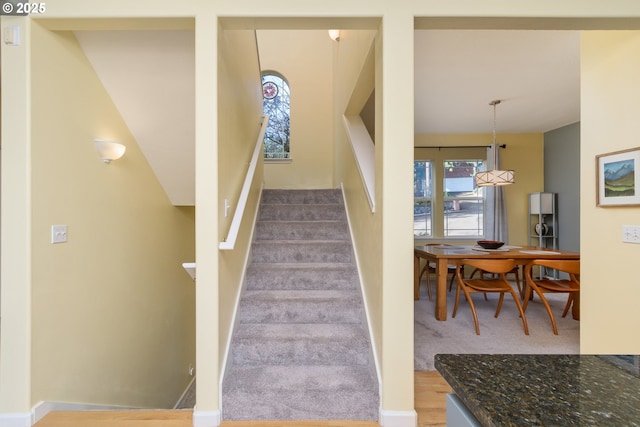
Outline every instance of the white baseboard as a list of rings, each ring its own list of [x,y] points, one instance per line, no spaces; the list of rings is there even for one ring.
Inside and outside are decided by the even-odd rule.
[[[0,414],[0,427],[32,427],[32,413],[8,413],[6,414]]]
[[[380,410],[380,425],[384,427],[417,427],[417,414],[415,410],[409,411],[390,411]]]
[[[140,408],[111,405],[87,404],[80,403],[54,402],[42,401],[33,407],[31,412],[33,424],[38,422],[50,412],[55,411],[72,411],[95,410],[136,410]],[[3,427],[5,426],[0,421],[0,426]]]
[[[192,378],[176,403],[173,408],[174,410],[178,408],[182,403],[196,379],[196,378],[195,374]]]
[[[194,409],[193,416],[193,427],[218,427],[221,423],[221,414],[219,410],[213,411],[199,411],[196,409]]]

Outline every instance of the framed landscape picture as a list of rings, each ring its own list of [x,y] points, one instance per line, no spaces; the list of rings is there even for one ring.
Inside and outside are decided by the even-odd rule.
[[[640,174],[637,173],[640,168],[640,147],[604,154],[596,156],[596,164],[597,180],[596,187],[597,193],[596,206],[627,206],[640,205]]]

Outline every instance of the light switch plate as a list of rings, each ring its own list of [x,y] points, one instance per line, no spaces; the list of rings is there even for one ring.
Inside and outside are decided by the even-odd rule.
[[[20,27],[6,27],[4,30],[3,37],[4,43],[9,46],[16,46],[20,45]]]
[[[633,243],[640,244],[640,226],[628,225],[622,225],[622,241],[628,243]]]
[[[52,225],[51,228],[51,243],[55,244],[58,243],[62,243],[67,242],[67,225]]]

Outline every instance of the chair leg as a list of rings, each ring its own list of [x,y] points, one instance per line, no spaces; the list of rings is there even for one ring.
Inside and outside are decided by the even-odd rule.
[[[457,285],[454,306],[452,314],[453,319],[456,315],[459,302],[460,295],[460,291],[461,285],[458,283]]]
[[[525,335],[529,335],[527,320],[526,319],[522,305],[520,303],[518,295],[517,295],[513,289],[509,291],[514,300],[519,311],[523,322],[524,329]]]
[[[476,334],[480,336],[479,324],[476,311],[471,296],[464,286],[459,283],[458,281],[457,285],[455,301],[453,310],[452,314],[452,318],[455,318],[457,311],[458,306],[460,297],[460,290],[462,287],[465,297],[469,304],[474,320]]]
[[[521,282],[519,273],[520,267],[516,266],[513,272],[515,275],[516,282],[520,295],[520,297],[524,299],[525,293],[525,287],[524,280],[522,281]]]
[[[451,292],[453,283],[456,276],[456,272],[454,271],[451,272],[452,276],[450,280],[449,287],[449,292]],[[464,269],[462,265],[461,268],[461,273],[464,277]]]
[[[527,284],[525,284],[525,294],[523,300],[523,311],[526,311],[530,298],[531,299],[533,291],[531,287]]]
[[[550,306],[548,302],[541,291],[537,288],[535,288],[536,293],[538,294],[546,309],[550,319],[552,326],[553,331],[555,335],[558,335],[557,325]],[[529,301],[525,300],[525,304]]]
[[[569,293],[568,299],[563,312],[562,315],[563,319],[567,314],[571,305],[573,302],[573,293]]]
[[[423,268],[421,271],[419,278],[418,283],[421,283],[422,277],[422,276],[426,274],[426,280],[427,288],[428,298],[430,301],[432,300],[430,284],[430,274],[428,261],[427,263]]]
[[[430,281],[431,277],[431,273],[429,265],[427,264],[425,268],[426,276],[427,290],[429,302],[430,301],[432,300],[431,285]]]
[[[500,313],[504,298],[504,292],[500,292],[500,295],[498,303],[494,317],[497,318],[499,314]],[[486,294],[485,292],[485,296],[486,298]]]
[[[476,333],[478,335],[480,335],[479,324],[474,304],[470,294],[465,290],[465,295],[469,304],[472,314],[474,321]]]

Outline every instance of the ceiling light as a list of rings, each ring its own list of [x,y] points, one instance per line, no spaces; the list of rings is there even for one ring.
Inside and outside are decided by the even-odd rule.
[[[475,182],[477,186],[500,186],[512,184],[515,182],[515,172],[512,170],[497,170],[498,158],[498,147],[496,140],[496,105],[500,104],[501,100],[494,100],[489,103],[489,105],[493,106],[493,142],[492,147],[494,154],[494,161],[493,165],[494,169],[489,171],[478,172],[475,176]]]

